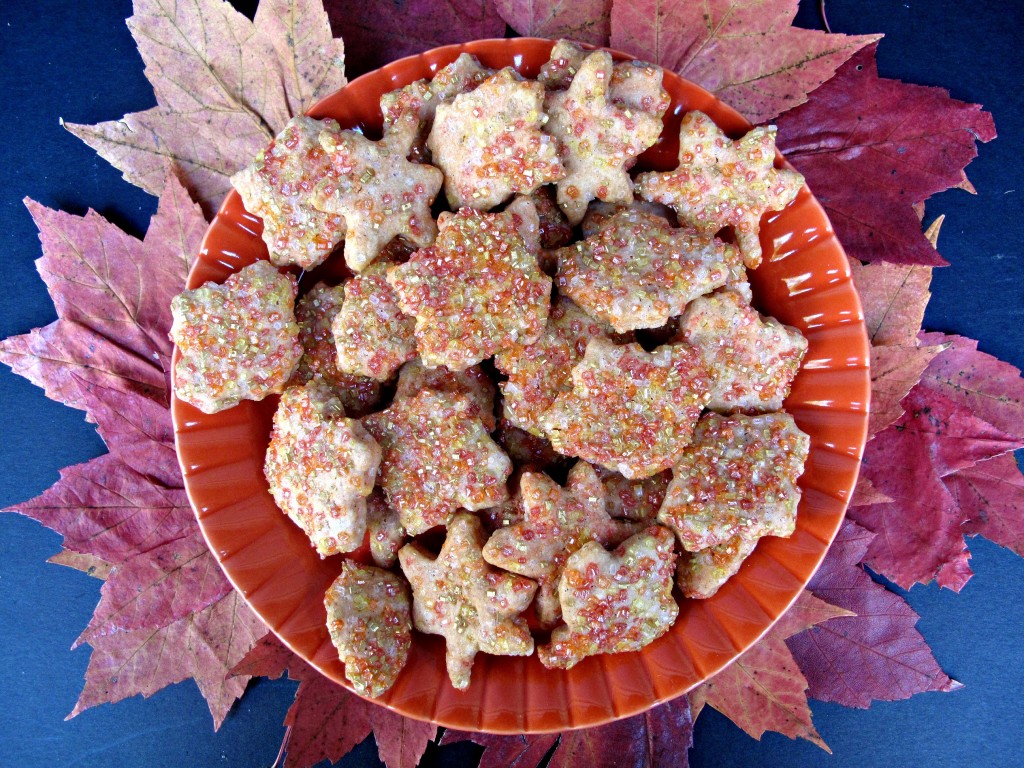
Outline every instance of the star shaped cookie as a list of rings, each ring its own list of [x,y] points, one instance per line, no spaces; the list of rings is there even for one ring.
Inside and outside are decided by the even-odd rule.
[[[677,617],[679,609],[671,593],[676,562],[673,536],[668,529],[653,525],[623,542],[614,552],[609,553],[597,542],[588,543],[567,559],[559,587],[559,593],[565,626],[559,626],[552,632],[550,642],[538,648],[539,660],[547,668],[570,669],[587,656],[640,650],[668,631]]]
[[[380,445],[382,452],[378,483],[384,490],[389,504],[399,512],[401,524],[410,536],[416,536],[435,526],[447,524],[458,509],[478,510],[493,506],[508,499],[506,482],[512,470],[511,461],[491,438],[481,421],[475,404],[464,395],[423,390],[414,397],[397,399],[387,410],[364,417],[363,423]]]
[[[712,234],[724,227],[731,226],[746,266],[753,269],[760,264],[762,253],[759,237],[760,219],[765,212],[781,210],[794,199],[804,183],[803,177],[793,169],[775,169],[775,125],[755,128],[734,142],[704,113],[694,111],[683,116],[680,128],[679,167],[667,173],[642,173],[636,180],[638,194],[645,199],[667,205],[675,210],[681,222]]]
[[[552,407],[542,416],[542,424],[555,449],[616,471],[630,479],[650,477],[672,466],[690,440],[701,411],[708,399],[706,370],[697,352],[686,344],[665,345],[649,353],[635,343],[618,346],[603,337],[589,341],[584,357],[572,371],[572,390],[558,395]]]
[[[613,60],[607,51],[594,51],[585,58],[567,91],[550,91],[545,98],[545,109],[550,118],[544,129],[558,139],[567,176],[557,181],[558,202],[571,224],[579,224],[591,200],[596,199],[613,203],[629,203],[633,198],[633,183],[627,171],[641,153],[656,142],[662,130],[662,116],[669,103],[668,95],[663,90],[659,99],[630,103],[612,102]]]
[[[535,248],[530,248],[519,230],[525,230],[535,244],[538,224],[535,208],[526,200],[515,212],[485,213],[467,207],[454,214],[443,212],[439,218],[440,233],[434,246],[415,252],[406,264],[389,267],[387,279],[398,296],[401,310],[416,317],[416,339],[420,357],[428,367],[443,365],[454,371],[463,370],[519,342],[530,343],[543,333],[549,310],[551,281],[538,267]]]
[[[524,80],[509,66],[492,76],[471,92],[457,95],[452,102],[439,105],[427,143],[434,162],[444,173],[446,195],[452,210],[467,206],[487,211],[516,194],[529,194],[542,185],[563,178],[565,170],[558,156],[556,140],[541,131],[545,118],[543,110],[544,87],[538,82]]]
[[[525,656],[533,653],[534,642],[522,613],[532,600],[537,588],[536,582],[497,569],[485,562],[480,552],[487,538],[482,523],[473,515],[461,512],[450,523],[444,545],[436,559],[418,543],[406,545],[399,552],[400,567],[413,588],[413,623],[420,632],[442,635],[446,641],[446,665],[452,685],[460,691],[469,687],[472,667],[477,652]]]
[[[319,141],[330,165],[329,175],[316,184],[311,198],[313,206],[322,212],[345,217],[345,262],[353,271],[360,272],[376,259],[381,250],[397,235],[420,247],[430,246],[436,235],[436,226],[430,208],[443,181],[442,173],[434,166],[407,161],[406,139],[398,132],[387,134],[379,141],[373,141],[354,131],[325,130],[320,133]]]
[[[673,529],[685,550],[693,552],[721,545],[737,536],[752,538],[762,535],[789,536],[794,530],[797,506],[802,492],[795,483],[802,473],[809,448],[809,436],[798,429],[791,415],[782,412],[755,416],[706,414],[699,423],[691,445],[683,450],[673,467],[673,477],[658,515],[658,522]]]
[[[484,559],[493,565],[537,580],[539,585],[536,609],[538,620],[545,626],[552,626],[561,616],[558,595],[558,584],[565,564],[570,555],[588,542],[595,541],[606,547],[616,546],[635,532],[636,526],[612,519],[608,513],[606,493],[593,467],[585,462],[578,462],[570,472],[564,489],[543,473],[525,472],[520,479],[520,490],[524,519],[494,532],[483,550]]]

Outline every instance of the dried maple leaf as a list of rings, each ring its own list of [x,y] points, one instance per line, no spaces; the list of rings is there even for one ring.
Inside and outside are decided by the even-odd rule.
[[[802,105],[778,118],[778,148],[805,177],[808,185],[825,208],[848,255],[863,261],[885,261],[936,266],[945,264],[921,230],[920,221],[912,206],[945,189],[964,185],[964,168],[977,154],[976,141],[986,142],[996,137],[992,116],[977,106],[952,99],[945,89],[913,85],[878,77],[873,46],[858,53]]]
[[[324,4],[335,32],[345,40],[351,74],[358,75],[399,58],[439,46],[479,39],[505,37],[505,24],[491,0],[405,0],[401,2],[368,3],[351,0],[325,0]]]
[[[809,694],[812,698],[865,709],[874,700],[902,700],[922,691],[950,691],[962,687],[942,671],[915,625],[919,617],[903,599],[872,579],[859,563],[865,556],[875,535],[848,520],[843,525],[822,565],[807,586],[816,596],[856,614],[833,619],[789,638],[787,643],[807,680]]]
[[[147,696],[170,683],[194,677],[219,727],[248,678],[224,679],[227,671],[244,655],[263,629],[260,620],[231,589],[201,538],[187,500],[174,453],[168,402],[170,297],[184,286],[187,270],[205,226],[201,214],[172,174],[146,238],[139,243],[92,212],[76,218],[33,206],[44,251],[40,264],[60,318],[44,330],[6,340],[0,349],[4,361],[46,389],[47,394],[88,412],[112,453],[63,471],[59,482],[37,498],[12,508],[65,535],[64,547],[80,557],[97,558],[110,566],[95,617],[79,639],[93,646],[84,689],[72,715],[94,705],[140,694]],[[102,368],[95,367],[94,350],[102,350]]]
[[[879,535],[870,543],[865,563],[906,589],[916,582],[927,583],[934,578],[940,585],[959,591],[971,576],[962,527],[964,517],[941,478],[1024,445],[1024,439],[1005,433],[974,415],[972,409],[918,385],[902,402],[907,412],[894,424],[874,437],[866,446],[862,469],[865,478],[893,501],[857,506],[848,512],[852,519]],[[901,467],[899,472],[891,471],[894,466]]]
[[[567,0],[494,0],[498,13],[520,35],[554,39],[568,38],[600,46],[607,45],[609,41],[612,0],[578,0],[571,2]]]
[[[638,715],[615,721],[606,725],[554,734],[537,734],[509,736],[446,730],[438,744],[443,745],[468,740],[485,747],[478,768],[535,768],[557,742],[548,764],[549,768],[574,768],[578,766],[611,765],[610,756],[614,755],[614,765],[658,768],[663,765],[684,768],[688,765],[688,751],[692,744],[693,723],[687,698],[683,696]]]
[[[755,123],[763,122],[807,100],[807,94],[829,79],[839,66],[858,50],[880,38],[880,34],[852,36],[802,29],[790,26],[797,12],[798,0],[708,0],[702,3],[680,3],[669,0],[614,0],[611,11],[611,46],[656,62],[705,87]]]
[[[66,127],[122,172],[128,181],[155,195],[163,189],[167,158],[179,163],[186,185],[209,214],[230,188],[229,176],[249,162],[291,118],[346,83],[342,42],[332,39],[326,15],[317,0],[262,0],[253,22],[222,0],[189,0],[173,3],[162,0],[136,0],[128,24],[146,66],[145,73],[157,97],[157,107],[92,126],[68,123]]]
[[[1000,545],[1011,549],[1019,555],[1024,555],[1024,478],[1013,454],[1005,454],[958,471],[944,478],[944,483],[967,521],[962,528],[966,535],[981,535]]]
[[[372,733],[376,739],[379,757],[388,768],[415,768],[428,744],[436,734],[438,726],[404,717],[359,697],[325,677],[288,649],[273,634],[267,633],[232,670],[233,674],[256,675],[276,678],[287,672],[290,679],[301,681],[296,697],[285,718],[287,729],[285,740],[287,755],[284,768],[308,768],[328,759],[334,761],[339,760]]]
[[[764,637],[723,670],[689,694],[690,702],[695,718],[706,703],[718,710],[755,739],[760,739],[766,730],[775,731],[794,739],[801,737],[830,752],[813,725],[806,695],[807,682],[786,644],[786,639],[812,626],[839,617],[851,615],[849,611],[826,602],[805,591]]]

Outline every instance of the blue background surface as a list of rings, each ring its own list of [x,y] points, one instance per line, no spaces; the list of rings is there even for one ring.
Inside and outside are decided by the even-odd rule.
[[[68,650],[87,622],[99,596],[100,582],[73,570],[44,563],[61,548],[59,536],[18,515],[0,515],[0,703],[0,764],[15,766],[269,766],[277,754],[294,683],[256,682],[216,734],[204,703],[192,681],[172,686],[145,700],[138,697],[90,710],[65,723],[81,689],[89,649]],[[834,32],[886,32],[878,55],[881,75],[948,88],[956,98],[981,103],[994,114],[999,136],[967,170],[979,194],[949,191],[928,202],[928,218],[946,213],[939,249],[953,266],[936,271],[925,327],[979,338],[982,350],[1024,367],[1024,175],[1021,170],[1024,113],[1020,90],[1024,56],[1017,42],[1024,26],[1024,4],[1014,0],[904,2],[829,0],[828,13]],[[154,100],[124,21],[131,11],[128,0],[83,4],[7,1],[0,8],[0,88],[4,133],[0,148],[0,241],[5,277],[0,288],[0,338],[53,321],[54,310],[33,265],[40,248],[23,196],[81,215],[90,206],[135,236],[143,235],[156,201],[123,181],[118,173],[60,126],[59,118],[89,124],[152,106]],[[1023,764],[1024,670],[1020,655],[1024,617],[1024,560],[984,540],[970,541],[976,575],[959,596],[932,586],[915,588],[906,597],[923,618],[918,625],[944,669],[966,687],[952,694],[924,694],[906,702],[876,703],[866,712],[814,702],[814,724],[835,752],[831,757],[810,745],[770,733],[758,744],[708,708],[699,719],[691,762],[694,766],[947,766],[1007,766]],[[0,380],[0,508],[25,500],[51,486],[61,468],[104,453],[102,442],[80,412],[47,400],[40,391],[2,366]],[[472,765],[480,751],[471,745],[429,750],[423,765]],[[365,743],[339,765],[378,766],[373,743]],[[817,3],[804,3],[798,22],[818,28]]]

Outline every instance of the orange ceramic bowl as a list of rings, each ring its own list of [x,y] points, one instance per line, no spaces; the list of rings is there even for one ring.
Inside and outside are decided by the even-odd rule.
[[[443,638],[416,633],[408,664],[393,687],[376,701],[404,715],[459,729],[504,733],[543,732],[590,726],[633,715],[682,694],[722,669],[762,636],[794,600],[819,565],[842,520],[855,482],[865,440],[869,391],[868,344],[861,310],[844,253],[822,208],[805,188],[786,210],[765,216],[760,235],[766,254],[776,254],[751,275],[756,304],[764,312],[800,329],[809,340],[809,350],[786,407],[812,439],[795,534],[790,539],[764,538],[740,571],[709,601],[683,601],[678,621],[666,635],[639,652],[588,658],[570,671],[548,671],[534,657],[477,656],[469,689],[458,693],[446,678]],[[324,591],[341,569],[340,556],[321,560],[300,530],[277,509],[268,491],[262,470],[276,397],[208,416],[175,398],[172,408],[178,452],[187,490],[206,540],[231,582],[286,645],[338,683],[350,688],[325,626]],[[535,77],[554,44],[549,40],[524,38],[480,41],[444,47],[398,61],[356,79],[315,106],[309,114],[378,135],[383,120],[378,105],[381,94],[428,76],[466,51],[493,69],[511,65],[526,77]],[[190,288],[218,280],[267,255],[260,220],[244,210],[237,192],[230,192],[208,231],[188,282]],[[641,157],[640,168],[666,170],[675,167],[681,114],[698,108],[708,114],[729,134],[739,136],[751,127],[739,114],[696,85],[666,71],[664,83],[672,98],[661,141]]]

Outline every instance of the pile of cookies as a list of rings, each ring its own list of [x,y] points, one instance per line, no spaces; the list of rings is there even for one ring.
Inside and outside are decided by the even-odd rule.
[[[339,555],[340,574],[325,596],[329,630],[355,690],[376,697],[393,685],[409,655],[413,629],[446,637],[448,677],[458,690],[469,686],[475,654],[538,655],[545,667],[570,668],[589,655],[638,650],[668,631],[679,613],[678,600],[711,597],[764,537],[792,535],[809,440],[781,408],[808,346],[799,332],[759,313],[753,306],[746,273],[761,261],[759,218],[790,203],[804,182],[797,172],[775,168],[774,128],[757,128],[734,142],[701,112],[683,118],[677,170],[630,174],[639,156],[659,139],[669,101],[660,68],[559,42],[535,81],[508,68],[493,72],[465,53],[441,71],[382,97],[383,137],[376,141],[329,120],[296,117],[233,183],[250,212],[262,217],[269,259],[174,298],[172,336],[181,354],[175,372],[175,394],[208,414],[280,393],[264,468],[276,504],[305,532],[321,557]],[[345,260],[346,280],[300,287],[295,275],[330,259]]]

